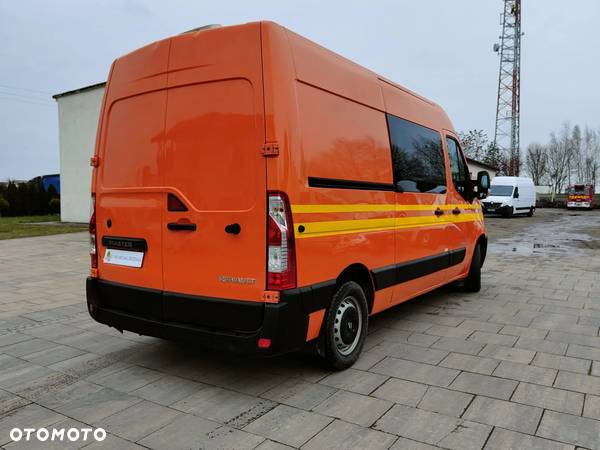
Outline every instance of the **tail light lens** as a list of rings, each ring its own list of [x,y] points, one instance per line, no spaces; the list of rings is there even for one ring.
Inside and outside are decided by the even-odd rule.
[[[91,268],[95,269],[98,265],[97,249],[96,240],[96,221],[95,198],[95,194],[92,194],[91,199],[91,214],[89,223],[90,245]]]
[[[267,290],[278,290],[291,289],[296,287],[296,268],[294,234],[290,205],[286,195],[283,193],[277,192],[268,194],[267,241],[268,241],[267,258]]]

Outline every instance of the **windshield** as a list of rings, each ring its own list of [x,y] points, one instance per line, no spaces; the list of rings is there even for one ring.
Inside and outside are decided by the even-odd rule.
[[[580,185],[576,185],[572,187],[569,187],[568,192],[570,194],[583,195],[587,194],[585,187],[586,186]]]
[[[505,185],[492,185],[490,191],[490,195],[495,196],[512,196],[513,190],[513,186]]]

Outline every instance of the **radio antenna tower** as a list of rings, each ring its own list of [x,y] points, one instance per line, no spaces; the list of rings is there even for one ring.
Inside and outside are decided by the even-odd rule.
[[[496,118],[494,138],[494,146],[508,158],[506,170],[509,175],[518,175],[520,167],[520,66],[521,44],[521,0],[504,0],[504,10],[501,16],[502,32],[500,43],[494,45],[494,51],[500,54],[500,61]]]

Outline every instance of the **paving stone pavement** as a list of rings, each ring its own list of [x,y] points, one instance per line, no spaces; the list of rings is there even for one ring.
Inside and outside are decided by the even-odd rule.
[[[324,369],[311,355],[296,354],[270,359],[253,359],[207,351],[187,345],[119,332],[91,321],[85,309],[85,277],[88,271],[87,236],[83,233],[0,241],[0,448],[66,448],[55,444],[12,442],[8,434],[12,427],[104,427],[109,435],[104,442],[80,441],[69,444],[69,448],[200,448],[283,449],[287,448],[464,449],[542,448],[547,449],[600,448],[600,235],[589,230],[600,227],[600,212],[573,213],[539,210],[536,218],[488,219],[491,243],[483,274],[483,291],[472,295],[453,288],[444,288],[373,317],[363,355],[353,369],[335,373]]]

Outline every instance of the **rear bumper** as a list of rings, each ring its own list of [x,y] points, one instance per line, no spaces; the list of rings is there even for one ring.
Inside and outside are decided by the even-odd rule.
[[[589,202],[574,202],[570,201],[568,202],[567,203],[567,208],[584,208],[588,209],[591,208],[591,203]]]
[[[322,308],[325,300],[321,295],[329,295],[330,288],[316,290],[310,287],[280,292],[280,303],[267,303],[184,296],[110,282],[89,277],[86,284],[88,311],[94,320],[120,330],[127,330],[139,334],[173,340],[186,341],[204,347],[238,353],[254,355],[271,356],[301,349],[306,343],[309,313]],[[165,302],[179,302],[183,297],[189,302],[187,307],[165,313]],[[271,346],[265,349],[258,348],[258,340],[262,338],[271,339]],[[194,316],[203,318],[204,323],[194,320]]]

